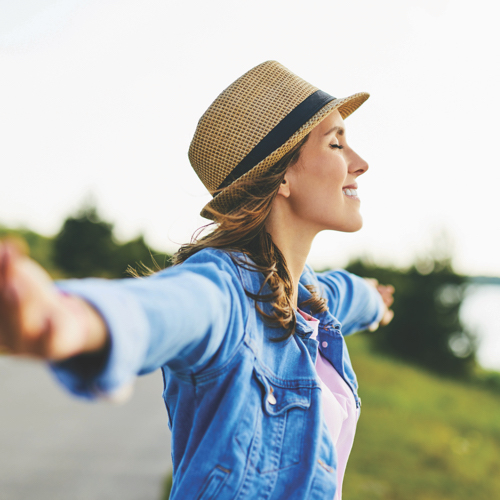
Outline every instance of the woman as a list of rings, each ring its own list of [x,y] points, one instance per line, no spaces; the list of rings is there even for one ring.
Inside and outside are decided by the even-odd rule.
[[[190,163],[214,197],[201,214],[215,221],[213,232],[179,249],[173,267],[141,280],[70,280],[53,285],[42,269],[5,242],[0,251],[0,344],[11,352],[48,358],[58,379],[75,395],[92,398],[124,392],[135,376],[162,367],[165,383],[164,397],[171,425],[174,478],[171,499],[332,499],[341,497],[342,479],[354,436],[360,405],[356,381],[343,336],[391,320],[392,287],[377,287],[342,270],[317,275],[305,264],[314,236],[322,230],[357,231],[362,225],[356,181],[369,167],[347,144],[344,119],[369,97],[364,93],[338,100],[312,86],[275,61],[268,61],[249,71],[225,90],[214,102],[200,120],[189,151]]]

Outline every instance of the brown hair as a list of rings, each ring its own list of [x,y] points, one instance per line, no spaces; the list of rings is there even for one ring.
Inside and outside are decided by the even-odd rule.
[[[210,207],[207,208],[215,221],[199,229],[193,236],[191,243],[182,246],[173,257],[173,264],[177,265],[204,248],[208,247],[227,250],[235,264],[262,273],[265,278],[262,286],[257,294],[246,291],[247,295],[255,301],[257,310],[271,326],[286,328],[286,335],[276,340],[283,340],[294,334],[296,322],[292,301],[293,288],[292,279],[283,255],[264,227],[280,185],[288,168],[297,162],[302,147],[308,139],[307,135],[264,175],[256,179],[237,182],[237,192],[235,197],[239,202],[226,213],[221,213]],[[326,302],[313,287],[308,287],[313,296],[306,302],[314,314],[327,309]],[[252,260],[243,262],[231,255],[231,251],[241,252]],[[271,302],[273,312],[266,314],[260,306],[258,302]],[[207,235],[200,237],[201,233],[212,226],[215,228]],[[271,293],[261,293],[267,283]]]

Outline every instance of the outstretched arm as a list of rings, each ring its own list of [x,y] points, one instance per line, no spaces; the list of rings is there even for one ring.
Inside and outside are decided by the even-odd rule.
[[[219,252],[201,252],[182,265],[167,269],[148,278],[113,280],[96,279],[68,280],[54,285],[43,269],[7,243],[2,245],[0,253],[0,345],[12,353],[39,357],[53,361],[52,367],[58,379],[75,395],[89,398],[111,394],[130,383],[134,377],[165,365],[177,372],[190,373],[201,369],[217,355],[218,361],[228,358],[242,335],[247,315],[247,298],[231,261]]]
[[[318,280],[323,287],[323,292],[327,298],[330,311],[342,324],[342,331],[344,335],[367,329],[375,330],[379,324],[385,325],[392,320],[393,314],[390,308],[393,302],[394,288],[390,285],[379,285],[376,280],[364,279],[343,270],[337,270],[317,274]]]

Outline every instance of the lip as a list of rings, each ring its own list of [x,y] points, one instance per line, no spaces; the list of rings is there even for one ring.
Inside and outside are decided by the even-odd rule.
[[[353,184],[345,186],[342,189],[344,196],[345,196],[350,199],[355,200],[359,202],[360,200],[361,199],[357,196],[354,196],[348,195],[343,191],[347,189],[357,190],[358,188],[358,187],[357,183],[353,183]]]

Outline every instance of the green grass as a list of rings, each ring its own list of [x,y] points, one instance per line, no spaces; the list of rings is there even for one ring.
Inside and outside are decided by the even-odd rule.
[[[348,341],[351,356],[359,381],[363,405],[353,451],[350,458],[344,485],[344,500],[425,500],[500,499],[500,395],[479,387],[441,378],[403,363],[369,352],[366,335],[358,335]]]

